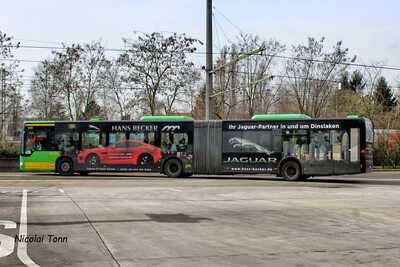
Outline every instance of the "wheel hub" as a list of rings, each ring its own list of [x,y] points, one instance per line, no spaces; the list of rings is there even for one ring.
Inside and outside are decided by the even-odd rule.
[[[288,167],[286,171],[287,174],[289,174],[287,175],[291,177],[295,175],[297,171],[296,170],[294,167]]]
[[[70,166],[69,163],[65,162],[64,161],[61,165],[61,170],[65,172],[68,172],[70,170]]]
[[[172,164],[170,167],[171,172],[175,173],[176,171],[177,173],[178,168],[179,167],[175,164]]]

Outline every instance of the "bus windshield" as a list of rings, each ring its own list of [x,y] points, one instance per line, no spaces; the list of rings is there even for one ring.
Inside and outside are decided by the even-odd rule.
[[[50,128],[46,127],[31,127],[27,129],[26,128],[24,138],[23,153],[26,154],[31,154],[35,151],[49,151],[53,150],[54,146],[54,141],[52,142],[54,138],[54,133],[52,133]]]

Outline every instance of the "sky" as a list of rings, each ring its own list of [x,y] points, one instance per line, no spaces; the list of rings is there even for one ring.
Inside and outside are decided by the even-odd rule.
[[[391,66],[400,67],[400,35],[398,31],[400,3],[398,0],[282,0],[213,0],[214,10],[214,51],[236,38],[240,31],[258,35],[264,39],[276,39],[288,46],[305,43],[309,36],[317,38],[325,37],[327,43],[330,47],[339,40],[343,40],[343,46],[349,48],[351,55],[357,55],[358,62],[367,64],[379,62]],[[1,0],[0,31],[7,33],[25,45],[50,46],[59,46],[61,42],[68,43],[84,43],[100,40],[106,48],[123,48],[122,38],[135,38],[135,32],[152,32],[159,31],[185,33],[190,36],[205,41],[205,24],[206,0],[79,0],[58,1],[52,0]],[[20,49],[15,53],[18,59],[42,60],[50,56],[51,51],[47,49]],[[24,79],[28,80],[37,63],[20,63],[25,70]],[[394,86],[400,80],[400,71],[384,72]],[[205,64],[204,55],[198,55],[197,64]],[[198,49],[205,51],[204,45]]]

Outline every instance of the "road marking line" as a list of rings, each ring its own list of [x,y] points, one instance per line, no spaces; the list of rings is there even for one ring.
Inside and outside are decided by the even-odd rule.
[[[12,221],[4,220],[0,220],[0,225],[3,225],[5,229],[15,229],[16,227],[16,223]]]
[[[27,190],[23,190],[23,195],[21,207],[20,226],[19,232],[19,236],[27,236]],[[35,263],[29,256],[27,252],[27,243],[25,242],[19,242],[18,244],[18,248],[17,253],[18,257],[21,261],[23,263],[27,266],[32,267],[41,267]]]
[[[14,252],[14,240],[12,237],[0,234],[0,258],[2,258],[8,256]],[[16,227],[16,223],[12,221],[2,220],[0,220],[0,226],[4,226],[4,229],[15,229]]]
[[[65,193],[63,189],[60,188],[59,190],[58,188],[59,192],[61,192],[63,195]]]
[[[181,192],[183,191],[178,189],[172,188],[168,188],[168,190],[176,192]]]

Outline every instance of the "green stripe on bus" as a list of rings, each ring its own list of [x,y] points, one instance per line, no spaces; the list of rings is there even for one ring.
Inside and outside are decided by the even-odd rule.
[[[303,114],[259,114],[255,115],[250,119],[255,120],[278,120],[295,119],[310,119],[311,117],[307,115]]]
[[[144,121],[193,121],[193,118],[189,116],[144,116],[139,120]]]

